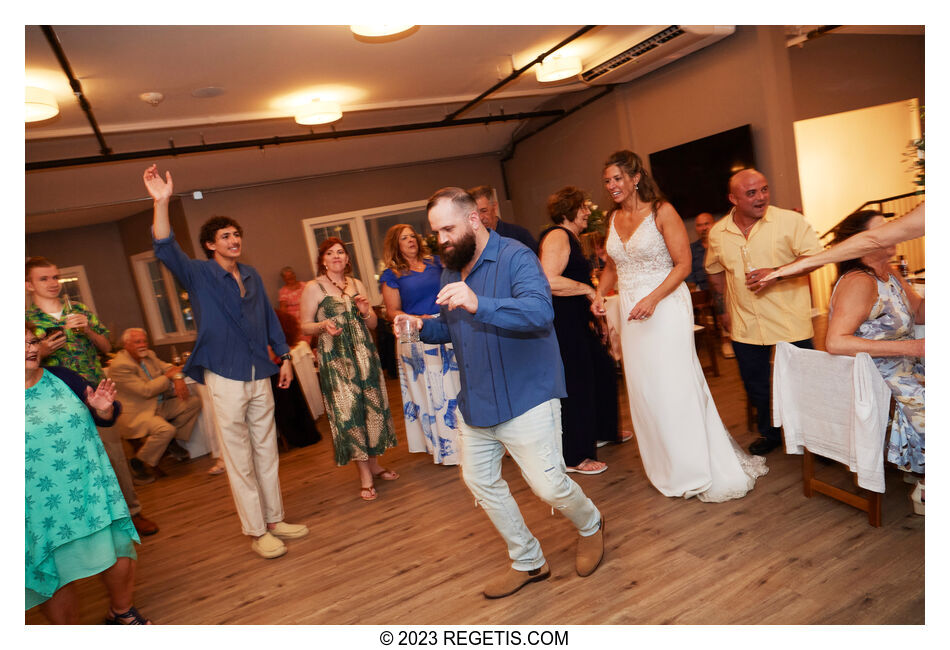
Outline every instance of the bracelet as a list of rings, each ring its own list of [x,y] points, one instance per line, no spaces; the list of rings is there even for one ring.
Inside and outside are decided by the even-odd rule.
[[[368,319],[370,317],[371,311],[370,313],[366,313],[368,314],[364,316],[365,315],[360,314],[361,318],[364,320]]]
[[[176,373],[173,377],[173,380],[181,380],[185,378],[184,374],[179,372],[180,373]]]

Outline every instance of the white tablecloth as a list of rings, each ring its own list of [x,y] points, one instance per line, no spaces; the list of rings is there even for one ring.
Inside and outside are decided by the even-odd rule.
[[[189,440],[178,443],[187,450],[192,458],[202,456],[211,452],[214,458],[220,457],[217,433],[217,425],[215,421],[212,401],[204,384],[199,384],[190,378],[186,378],[186,385],[200,397],[202,402],[202,408]]]

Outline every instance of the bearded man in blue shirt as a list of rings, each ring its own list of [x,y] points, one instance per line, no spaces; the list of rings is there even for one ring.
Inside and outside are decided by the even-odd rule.
[[[577,484],[568,477],[561,449],[560,398],[566,395],[562,363],[553,324],[554,315],[549,285],[537,257],[524,245],[483,227],[474,198],[462,188],[443,188],[430,197],[427,208],[430,226],[437,236],[444,268],[437,300],[442,310],[438,318],[426,319],[400,314],[395,321],[411,320],[426,343],[453,342],[459,367],[461,390],[459,394],[461,462],[463,480],[507,544],[512,566],[506,573],[491,581],[482,592],[489,599],[511,595],[527,584],[548,578],[551,572],[536,538],[530,533],[501,473],[502,459],[507,448],[535,495],[565,515],[579,531],[575,568],[580,576],[590,576],[601,562],[604,553],[603,516]]]
[[[305,525],[285,523],[278,476],[278,457],[273,396],[269,377],[279,372],[279,388],[284,389],[290,385],[292,374],[289,349],[279,322],[267,298],[260,275],[251,267],[238,262],[242,248],[242,231],[237,222],[227,217],[212,217],[202,227],[199,239],[208,260],[193,260],[186,255],[176,242],[170,225],[168,207],[173,191],[172,175],[167,171],[164,180],[153,164],[142,176],[153,202],[153,248],[156,256],[169,269],[189,295],[198,329],[194,349],[183,369],[184,374],[207,386],[221,437],[222,456],[244,534],[253,537],[252,550],[267,559],[280,557],[288,551],[282,540],[302,537],[309,532]],[[279,368],[270,360],[267,350],[268,344],[283,362]]]

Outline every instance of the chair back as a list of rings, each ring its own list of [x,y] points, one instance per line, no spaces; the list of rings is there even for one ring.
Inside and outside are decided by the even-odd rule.
[[[857,476],[858,486],[880,493],[884,493],[883,454],[891,393],[868,354],[860,353],[855,357],[832,355],[823,351],[802,349],[785,342],[776,345],[773,381],[773,425],[783,426],[787,453],[802,454],[804,449],[847,465]]]
[[[325,411],[325,407],[316,369],[314,356],[308,344],[304,341],[299,341],[290,351],[293,369],[314,420],[318,419]]]

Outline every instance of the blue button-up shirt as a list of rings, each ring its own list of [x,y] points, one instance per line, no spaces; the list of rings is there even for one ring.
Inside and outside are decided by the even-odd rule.
[[[246,293],[241,297],[239,285],[233,276],[214,260],[194,260],[185,255],[171,233],[168,238],[152,240],[156,257],[165,264],[189,295],[198,329],[197,339],[193,351],[184,368],[184,373],[199,383],[203,383],[204,370],[208,369],[220,376],[237,381],[266,378],[279,372],[279,367],[270,360],[267,350],[268,343],[278,357],[290,351],[277,317],[269,302],[259,274],[252,267],[238,263],[238,267]]]
[[[691,265],[691,273],[687,276],[686,281],[696,284],[698,289],[703,290],[708,290],[710,286],[704,267],[704,262],[706,254],[706,249],[703,245],[701,240],[698,239],[690,244],[692,260]]]
[[[439,319],[424,319],[421,339],[430,343],[452,342],[460,371],[459,409],[467,424],[483,427],[493,426],[511,419],[548,400],[566,396],[563,368],[556,336],[553,327],[554,313],[549,285],[537,257],[521,243],[491,232],[487,244],[465,281],[478,298],[478,308],[474,315],[459,307],[451,311],[442,306]],[[444,269],[441,279],[442,286],[462,280],[460,272]]]

